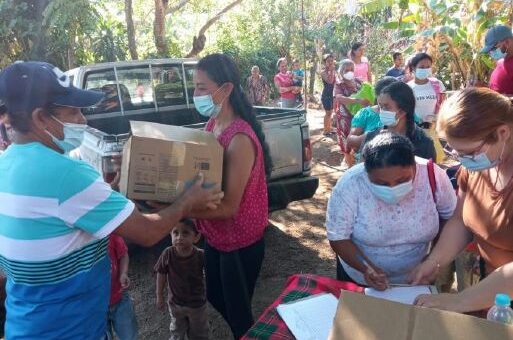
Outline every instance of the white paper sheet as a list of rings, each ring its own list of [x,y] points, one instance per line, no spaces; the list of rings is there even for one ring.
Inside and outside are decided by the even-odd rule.
[[[297,340],[326,340],[329,335],[337,309],[338,300],[334,295],[327,293],[317,295],[289,303],[277,305],[277,311]]]
[[[372,288],[365,288],[365,295],[388,300],[412,305],[415,301],[416,297],[422,294],[432,294],[431,286],[425,285],[421,285],[417,286],[392,287],[384,291],[378,291]]]

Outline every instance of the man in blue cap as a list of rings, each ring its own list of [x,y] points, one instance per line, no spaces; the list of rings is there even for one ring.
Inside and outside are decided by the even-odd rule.
[[[488,53],[493,59],[497,61],[496,67],[493,71],[490,78],[490,89],[491,89],[505,95],[513,95],[513,35],[511,27],[503,25],[497,25],[488,30],[485,37],[485,45],[481,52],[484,53]]]
[[[222,196],[219,189],[203,189],[201,177],[174,203],[154,213],[143,214],[125,197],[114,191],[90,165],[70,158],[65,154],[81,145],[86,127],[86,120],[79,108],[93,106],[103,98],[103,93],[78,89],[72,85],[69,77],[53,65],[41,62],[23,62],[11,64],[0,73],[0,99],[4,102],[10,123],[16,133],[16,139],[0,157],[0,268],[7,276],[7,285],[5,338],[10,340],[27,339],[102,339],[106,333],[106,322],[110,290],[110,262],[107,254],[108,236],[113,233],[149,247],[168,235],[174,225],[196,209],[216,208]]]

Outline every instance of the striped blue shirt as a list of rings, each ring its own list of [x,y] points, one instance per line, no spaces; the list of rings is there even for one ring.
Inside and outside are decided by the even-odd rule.
[[[110,188],[93,168],[84,162],[62,155],[37,142],[27,144],[12,144],[0,157],[0,267],[7,276],[7,317],[5,329],[6,339],[98,339],[105,334],[105,323],[110,291],[110,265],[107,254],[108,236],[133,212],[134,204]]]

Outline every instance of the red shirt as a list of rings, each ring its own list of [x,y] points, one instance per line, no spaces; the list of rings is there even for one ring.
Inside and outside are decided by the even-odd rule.
[[[285,73],[281,73],[276,74],[274,78],[274,82],[276,83],[281,87],[290,87],[294,85],[293,81],[290,76]],[[294,99],[297,97],[296,96],[292,91],[288,91],[288,92],[281,93],[280,96],[285,99]]]
[[[120,259],[126,255],[128,251],[125,243],[122,237],[121,237],[112,233],[109,237],[108,251],[111,262],[111,288],[110,301],[109,305],[111,306],[117,303],[121,300],[123,290],[119,279],[120,271],[119,264],[120,266]]]
[[[249,137],[252,141],[255,148],[256,154],[254,165],[247,183],[236,215],[231,218],[224,220],[197,220],[199,230],[203,234],[210,245],[220,251],[229,252],[249,246],[260,240],[268,223],[268,202],[266,178],[262,148],[259,140],[250,125],[245,121],[239,118],[232,122],[230,126],[225,129],[217,139],[226,151],[233,137],[237,134],[242,133]],[[206,131],[213,131],[215,124],[215,120],[211,119],[206,126]]]
[[[492,73],[490,79],[490,89],[506,95],[513,95],[513,57],[508,57],[498,61],[495,68]]]

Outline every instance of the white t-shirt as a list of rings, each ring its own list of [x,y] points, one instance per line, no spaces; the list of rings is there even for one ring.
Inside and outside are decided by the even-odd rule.
[[[370,182],[363,163],[358,164],[346,172],[338,181],[329,200],[326,219],[327,236],[329,240],[333,241],[350,239],[375,265],[384,270],[391,283],[406,283],[406,278],[409,272],[428,254],[431,242],[437,235],[439,228],[439,215],[444,219],[451,218],[456,206],[456,195],[448,177],[442,169],[434,165],[436,181],[436,205],[433,199],[427,171],[427,159],[417,158],[416,175],[413,182],[414,188],[403,200],[396,204],[388,204],[377,198],[370,190]],[[349,276],[359,284],[366,284],[362,273],[354,269],[340,259],[342,265]]]
[[[431,80],[427,83],[423,85],[419,85],[415,83],[415,79],[407,83],[412,88],[416,100],[415,113],[421,118],[422,122],[426,122],[430,123],[435,120],[435,111],[436,107],[437,99],[436,93],[431,81],[436,80],[439,84],[441,93],[446,89],[442,82],[434,78],[430,78]]]

